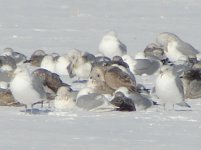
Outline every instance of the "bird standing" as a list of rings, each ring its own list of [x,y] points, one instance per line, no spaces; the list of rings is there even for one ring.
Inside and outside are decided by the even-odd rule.
[[[28,105],[31,105],[31,108],[33,108],[33,105],[46,99],[46,94],[42,83],[39,78],[32,76],[31,75],[26,67],[22,66],[20,66],[15,70],[13,74],[13,78],[10,84],[10,89],[15,99],[16,100],[21,103],[25,105],[26,111]]]
[[[164,66],[162,67],[161,67],[159,76],[157,78],[155,87],[156,93],[156,94],[163,103],[164,105],[169,104],[173,105],[173,109],[175,104],[182,106],[189,107],[191,107],[185,102],[184,98],[184,95],[183,84],[176,71],[170,66]]]

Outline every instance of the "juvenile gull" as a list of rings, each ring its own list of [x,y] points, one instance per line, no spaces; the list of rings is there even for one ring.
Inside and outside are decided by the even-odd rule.
[[[114,56],[111,62],[112,63],[107,65],[109,66],[107,67],[108,69],[110,65],[111,67],[109,68],[114,67],[115,67],[119,69],[124,73],[128,75],[132,80],[136,82],[134,74],[130,71],[129,65],[124,61],[123,60],[121,56]]]
[[[37,69],[32,72],[32,76],[38,78],[39,78],[43,85],[48,87],[49,88],[55,93],[56,93],[59,88],[59,87],[63,86],[70,87],[69,85],[63,82],[60,78],[60,76],[55,73],[53,73],[45,69],[40,68],[42,69]]]
[[[118,111],[136,111],[135,105],[132,100],[132,99],[129,98],[124,95],[124,93],[120,92],[116,92],[113,99],[109,102],[112,104],[114,104],[112,105],[119,107],[115,109]]]
[[[199,69],[189,69],[191,70],[186,70],[185,69],[184,74],[182,78],[182,81],[184,86],[184,90],[185,98],[195,99],[197,98],[201,98],[201,70]]]
[[[174,69],[173,67],[169,66],[164,66],[160,68],[160,73],[158,76],[156,80],[155,88],[156,94],[163,103],[165,107],[166,104],[170,104],[174,106],[176,104],[181,106],[190,107],[185,101],[184,98],[184,93],[183,84],[181,80],[178,75],[178,74]]]
[[[69,56],[70,61],[71,59],[71,63],[68,67],[69,75],[71,77],[75,76],[74,75],[78,77],[78,81],[80,79],[88,79],[92,68],[92,62],[95,61],[95,56],[92,55],[92,54],[85,52],[83,52],[76,50],[73,51],[68,54]]]
[[[11,48],[5,48],[3,52],[3,56],[9,56],[13,58],[15,60],[16,64],[21,64],[28,59],[26,57],[24,54],[17,52],[16,52]]]
[[[32,54],[30,59],[25,61],[25,63],[31,63],[32,66],[40,67],[41,65],[41,63],[44,57],[44,56],[48,55],[42,50],[37,50]]]
[[[135,105],[135,107],[137,111],[144,110],[145,110],[153,106],[153,101],[144,96],[137,92],[130,92],[127,88],[123,87],[120,88],[115,91],[115,93],[120,92],[124,95],[122,96],[124,96],[132,100]]]
[[[102,40],[99,45],[99,52],[103,54],[105,56],[110,57],[108,58],[113,58],[115,56],[121,56],[127,53],[127,50],[126,45],[121,42],[118,38],[116,33],[112,31],[109,32],[105,35],[103,36]]]
[[[145,49],[144,48],[144,53],[145,57],[150,57],[155,58],[160,60],[164,59],[164,52],[163,48],[162,48],[156,44],[154,43],[150,43],[150,45],[149,43]]]
[[[0,67],[4,69],[5,71],[6,68],[10,68],[10,70],[15,70],[17,66],[15,61],[12,57],[8,56],[0,56]]]
[[[135,91],[136,82],[135,79],[130,76],[117,67],[113,66],[97,66],[93,68],[91,72],[90,77],[91,78],[96,81],[105,83],[107,86],[114,90],[115,90],[121,87],[126,87],[131,91]]]
[[[93,89],[94,92],[95,90],[95,93],[102,94],[110,94],[112,95],[115,90],[108,86],[107,83],[101,80],[97,79],[94,75],[94,73],[91,73],[91,75],[87,83],[87,87],[89,87]]]
[[[38,77],[33,76],[30,74],[28,69],[24,66],[19,66],[14,72],[13,78],[10,84],[10,89],[16,101],[17,101],[25,105],[26,109],[28,105],[31,105],[32,108],[35,103],[36,103],[44,101],[46,98],[46,94],[44,89],[43,84]]]
[[[16,106],[20,105],[14,98],[10,90],[9,88],[8,90],[8,83],[6,82],[1,81],[0,84],[0,106]]]
[[[13,70],[15,70],[17,66],[16,67],[16,63],[15,61],[12,57],[8,56],[0,56],[0,81],[10,82],[12,77]]]

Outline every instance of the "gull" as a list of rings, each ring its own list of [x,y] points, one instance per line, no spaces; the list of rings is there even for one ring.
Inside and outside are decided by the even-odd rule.
[[[44,69],[48,70],[52,72],[55,72],[55,63],[54,59],[52,55],[47,55],[45,56],[44,56],[41,62],[40,67]]]
[[[167,104],[173,105],[173,109],[175,104],[176,104],[180,106],[190,107],[185,101],[184,97],[184,93],[183,84],[181,80],[178,75],[178,74],[174,69],[173,67],[169,66],[166,65],[166,66],[161,67],[160,72],[156,80],[155,89],[156,94],[165,106]]]
[[[79,81],[80,78],[84,79],[88,79],[92,68],[92,63],[95,59],[95,55],[94,57],[92,54],[85,52],[79,52],[79,53],[75,51],[73,55],[72,55],[70,59],[72,60],[70,65],[70,69],[68,70],[72,70],[71,73],[74,74],[69,76],[72,77],[73,77],[73,75],[77,76]]]
[[[135,79],[130,76],[125,72],[120,69],[120,68],[113,66],[97,66],[93,68],[90,75],[91,80],[97,81],[97,82],[101,83],[101,82],[106,84],[109,87],[114,90],[116,90],[121,87],[126,87],[131,91],[135,91],[136,86],[136,82]]]
[[[84,110],[93,111],[110,111],[115,109],[116,107],[114,105],[110,104],[109,100],[108,99],[104,94],[100,94],[95,92],[94,89],[93,89],[89,87],[84,87],[86,88],[81,89],[78,94],[76,100],[76,106]]]
[[[144,96],[139,93],[134,91],[135,92],[131,91],[133,92],[129,91],[126,87],[121,87],[114,92],[117,93],[119,92],[123,94],[122,95],[132,100],[134,104],[137,111],[144,110],[145,110],[153,106],[153,101]]]
[[[150,45],[149,43],[145,49],[144,48],[144,53],[145,57],[150,57],[160,60],[164,59],[164,52],[163,48],[162,48],[158,45],[154,43],[150,43]]]
[[[113,58],[115,56],[121,56],[127,53],[127,50],[126,45],[121,42],[118,38],[116,33],[112,31],[109,32],[105,35],[103,37],[99,45],[99,52],[103,54],[105,56],[110,57],[108,58]]]
[[[115,92],[114,98],[112,98],[112,100],[110,101],[111,105],[112,103],[113,105],[119,107],[115,110],[120,111],[136,111],[135,105],[131,98],[126,97],[124,94],[125,93],[119,92]]]
[[[120,71],[126,74],[135,82],[136,82],[135,76],[134,75],[130,70],[129,65],[124,61],[123,60],[121,56],[114,56],[111,62],[112,63],[107,65],[110,66],[112,66],[110,68],[115,67],[119,69],[120,69]]]
[[[29,71],[25,66],[20,66],[14,71],[12,80],[10,83],[10,89],[16,101],[17,101],[25,105],[26,110],[27,110],[27,106],[31,105],[31,108],[33,108],[33,105],[40,102],[44,101],[46,98],[46,94],[44,89],[43,84],[38,77],[32,76]]]
[[[3,52],[3,56],[9,56],[13,58],[15,60],[16,64],[19,64],[17,65],[22,64],[23,64],[25,60],[26,62],[27,58],[24,54],[17,52],[16,52],[11,48],[5,48]]]
[[[17,66],[17,65],[14,59],[10,56],[0,56],[0,67],[4,70],[15,70]]]
[[[195,99],[197,98],[201,98],[201,70],[199,69],[188,69],[190,70],[185,70],[183,75],[181,79],[183,83],[184,87],[184,90],[185,98]]]
[[[189,56],[191,57],[195,57],[196,59],[196,55],[200,52],[193,47],[193,46],[186,42],[182,40],[176,35],[172,33],[167,32],[163,32],[158,35],[156,39],[157,44],[158,44],[163,47],[166,55],[170,60],[171,61],[187,61]]]
[[[122,56],[123,60],[128,64],[131,72],[136,75],[141,75],[145,74],[147,75],[151,75],[157,72],[158,69],[160,68],[161,64],[160,62],[156,60],[146,59],[134,59],[130,56],[129,55],[126,55]]]
[[[70,87],[71,86],[65,83],[61,80],[59,75],[55,73],[53,73],[45,69],[40,68],[35,70],[30,74],[34,77],[38,78],[43,85],[47,96],[48,101],[49,100],[51,100],[55,98],[55,95],[58,89],[62,86]]]
[[[75,107],[75,105],[76,95],[73,93],[71,88],[66,86],[61,86],[60,88],[59,86],[58,92],[57,90],[56,96],[54,100],[54,107],[57,111],[70,110],[74,109]]]
[[[48,55],[42,50],[36,50],[36,52],[35,50],[33,54],[32,54],[30,59],[25,61],[25,63],[31,63],[31,65],[36,67],[40,67],[42,61],[44,57],[44,56]]]
[[[0,56],[0,81],[10,82],[11,80],[13,71],[15,70],[17,66],[15,61],[12,57],[8,56]]]
[[[60,75],[69,75],[68,69],[67,69],[70,64],[70,61],[67,55],[68,54],[63,54],[65,55],[59,56],[57,57],[55,61],[55,72]]]
[[[88,86],[86,87],[89,87],[93,89],[94,92],[95,90],[95,93],[104,94],[108,94],[112,95],[115,90],[108,86],[107,83],[101,80],[97,79],[94,75],[96,73],[92,73],[91,72],[90,77],[86,85]]]
[[[8,87],[8,83],[3,81],[1,81],[0,84],[0,106],[18,106],[19,104],[14,98],[12,94],[12,93]]]

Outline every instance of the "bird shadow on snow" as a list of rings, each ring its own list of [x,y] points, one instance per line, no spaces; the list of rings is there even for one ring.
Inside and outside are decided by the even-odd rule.
[[[186,109],[176,109],[173,111],[178,111],[178,112],[182,111],[186,112],[190,111],[189,112],[194,110],[190,109],[188,110]]]
[[[76,80],[74,81],[72,82],[74,83],[85,83],[89,80]]]
[[[26,114],[36,115],[41,114],[47,114],[53,110],[45,109],[40,109],[34,108],[32,109],[22,110],[19,112],[24,112]]]

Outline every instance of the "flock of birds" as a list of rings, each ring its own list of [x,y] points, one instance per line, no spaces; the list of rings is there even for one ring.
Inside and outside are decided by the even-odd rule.
[[[121,42],[115,32],[109,31],[101,40],[97,54],[93,54],[75,49],[69,51],[62,55],[55,53],[48,54],[41,50],[36,50],[29,59],[23,54],[16,52],[11,48],[5,48],[0,58],[0,106],[25,106],[25,113],[28,110],[33,110],[34,105],[39,104],[43,107],[44,102],[50,108],[55,111],[79,110],[98,111],[134,111],[145,110],[154,106],[163,105],[165,110],[168,104],[174,109],[175,105],[183,107],[191,107],[184,100],[189,99],[201,98],[201,54],[190,44],[181,40],[176,34],[165,32],[158,34],[154,43],[148,44],[144,50],[136,54],[135,57],[128,55],[126,45]],[[156,84],[150,89],[138,82],[138,78],[145,79],[153,76],[156,77],[151,81]],[[76,90],[68,83],[62,81],[61,76],[75,80],[74,83],[84,84],[83,88]]]

